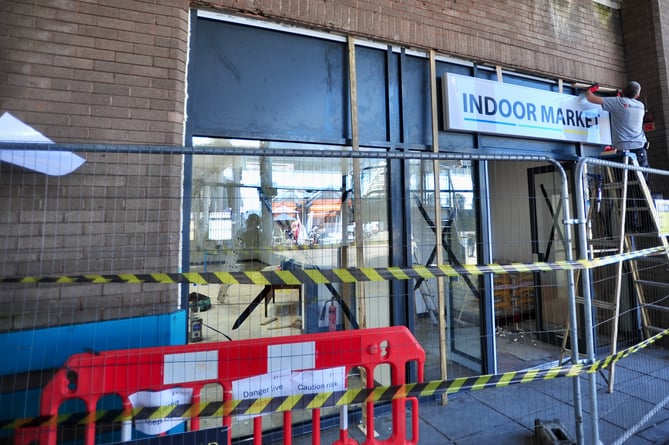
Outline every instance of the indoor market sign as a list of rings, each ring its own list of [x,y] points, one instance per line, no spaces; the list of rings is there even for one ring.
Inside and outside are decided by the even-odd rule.
[[[607,145],[611,143],[609,114],[598,105],[587,102],[583,96],[573,96],[448,73],[443,78],[445,121],[446,129],[534,138],[558,140]]]

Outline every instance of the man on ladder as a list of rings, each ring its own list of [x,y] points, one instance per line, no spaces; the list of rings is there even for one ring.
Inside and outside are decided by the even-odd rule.
[[[586,89],[585,96],[589,102],[601,105],[604,110],[610,113],[611,121],[612,149],[617,153],[629,153],[634,154],[640,167],[649,167],[647,156],[648,143],[643,128],[643,121],[645,113],[645,105],[639,100],[641,89],[640,83],[631,80],[617,97],[601,97],[594,94],[600,87],[597,83]],[[647,228],[648,222],[641,219],[638,212],[634,212],[630,226],[633,231],[640,232]],[[645,172],[643,175],[647,182],[648,177]],[[632,201],[641,198],[636,196]]]
[[[623,90],[621,96],[615,97],[601,97],[594,94],[600,87],[597,83],[586,90],[585,97],[589,102],[601,105],[604,110],[610,113],[611,121],[612,144],[614,149],[621,151],[627,151],[635,153],[640,167],[648,167],[647,154],[648,143],[643,128],[643,120],[645,113],[645,105],[638,100],[641,90],[640,84],[635,81],[630,81]]]
[[[617,97],[601,97],[594,94],[600,87],[596,84],[588,88],[585,93],[585,97],[590,103],[598,104],[610,114],[612,143],[613,153],[623,153],[624,164],[628,163],[629,158],[636,159],[639,166],[648,168],[647,152],[648,144],[643,128],[643,121],[645,113],[645,105],[638,100],[641,90],[640,83],[631,80]],[[616,353],[617,347],[618,325],[622,272],[622,262],[618,266],[614,315],[614,324],[611,347],[611,354]],[[638,205],[633,204],[633,216],[630,226],[631,232],[641,232],[649,224],[640,217]],[[621,237],[619,247],[619,253],[623,252],[625,246],[630,249],[630,239],[625,233],[625,224],[626,200],[622,205],[622,216]],[[640,189],[646,201],[650,199],[650,194],[646,183],[647,175],[637,172]],[[627,184],[627,173],[624,173],[623,191],[621,195],[623,200],[629,199]],[[612,365],[609,370],[608,388],[611,393],[613,389],[614,368]],[[641,289],[637,288],[637,297],[641,305],[645,304],[645,298]],[[638,281],[638,270],[631,265],[633,278]],[[644,325],[648,324],[644,311]]]

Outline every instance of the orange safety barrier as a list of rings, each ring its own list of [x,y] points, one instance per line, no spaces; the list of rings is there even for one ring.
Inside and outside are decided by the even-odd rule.
[[[345,376],[354,368],[363,367],[368,377],[366,387],[374,388],[373,376],[375,368],[387,364],[391,372],[391,385],[406,384],[406,365],[411,362],[417,363],[417,380],[422,383],[425,352],[406,327],[389,327],[245,340],[87,353],[72,355],[41,392],[40,415],[55,416],[65,400],[78,399],[85,402],[87,412],[94,413],[101,397],[117,394],[122,400],[124,410],[132,408],[131,395],[144,391],[160,391],[178,388],[191,388],[193,408],[198,409],[202,402],[200,392],[206,384],[219,384],[223,389],[223,401],[233,400],[233,382],[267,374],[276,369],[291,369],[296,371],[321,370],[345,367]],[[366,402],[366,444],[418,444],[418,402],[416,398],[396,398],[391,403],[392,424],[393,430],[387,439],[375,439],[374,402]],[[37,442],[41,445],[53,445],[57,443],[58,427],[54,424],[21,428],[16,431],[15,441],[16,445],[25,445]],[[341,414],[340,438],[334,444],[345,445],[358,444],[348,434],[346,405]],[[283,444],[292,444],[292,411],[284,411],[283,416]],[[312,409],[312,442],[320,445],[320,409]],[[253,420],[253,436],[255,444],[262,444],[262,419],[257,415]],[[95,422],[85,423],[84,445],[95,444]],[[412,406],[411,437],[407,437],[406,416],[407,400]],[[232,416],[222,416],[222,425],[229,428],[229,443],[232,437]],[[194,416],[190,422],[190,430],[200,430],[200,419]]]

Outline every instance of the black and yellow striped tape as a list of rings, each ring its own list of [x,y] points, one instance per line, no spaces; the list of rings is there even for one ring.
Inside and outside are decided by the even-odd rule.
[[[198,417],[218,417],[236,415],[255,415],[297,410],[304,410],[366,403],[386,402],[407,397],[428,397],[443,393],[452,394],[460,392],[504,387],[515,384],[521,384],[564,377],[576,377],[582,374],[597,372],[650,345],[669,333],[667,329],[638,344],[590,364],[583,363],[540,369],[534,369],[489,375],[484,375],[401,385],[354,389],[342,391],[242,400],[235,400],[154,407],[146,407],[123,410],[112,410],[87,413],[60,414],[56,416],[46,416],[0,421],[0,430],[11,430],[24,427],[33,427],[61,425],[107,424],[132,420],[183,419]]]
[[[119,283],[196,284],[241,284],[274,285],[324,284],[417,279],[429,279],[441,277],[452,277],[470,275],[481,275],[486,273],[499,274],[522,272],[572,270],[591,269],[637,258],[661,254],[669,254],[669,247],[658,246],[628,253],[613,255],[587,260],[579,260],[546,262],[474,265],[453,266],[449,265],[417,266],[406,268],[395,267],[367,268],[300,269],[292,270],[229,272],[201,272],[125,274],[95,274],[60,276],[34,276],[0,277],[0,283],[21,283],[25,284],[46,283],[72,284],[77,283]]]

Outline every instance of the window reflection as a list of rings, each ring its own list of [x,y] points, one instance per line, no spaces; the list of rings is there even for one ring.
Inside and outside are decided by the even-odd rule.
[[[264,271],[300,269],[326,269],[363,266],[376,267],[388,265],[386,160],[368,159],[349,159],[301,156],[256,156],[252,150],[259,148],[301,148],[299,144],[281,144],[255,141],[221,140],[196,138],[193,145],[228,146],[248,148],[248,154],[237,156],[209,154],[193,156],[190,247],[190,267],[192,271],[220,272],[231,271]],[[204,341],[213,340],[253,338],[356,328],[363,323],[367,326],[389,326],[389,285],[386,281],[378,283],[341,283],[276,287],[248,284],[191,286],[190,292],[206,294],[213,302],[212,309],[198,313],[204,320]],[[354,181],[356,173],[361,180]],[[315,146],[303,146],[313,150]]]

